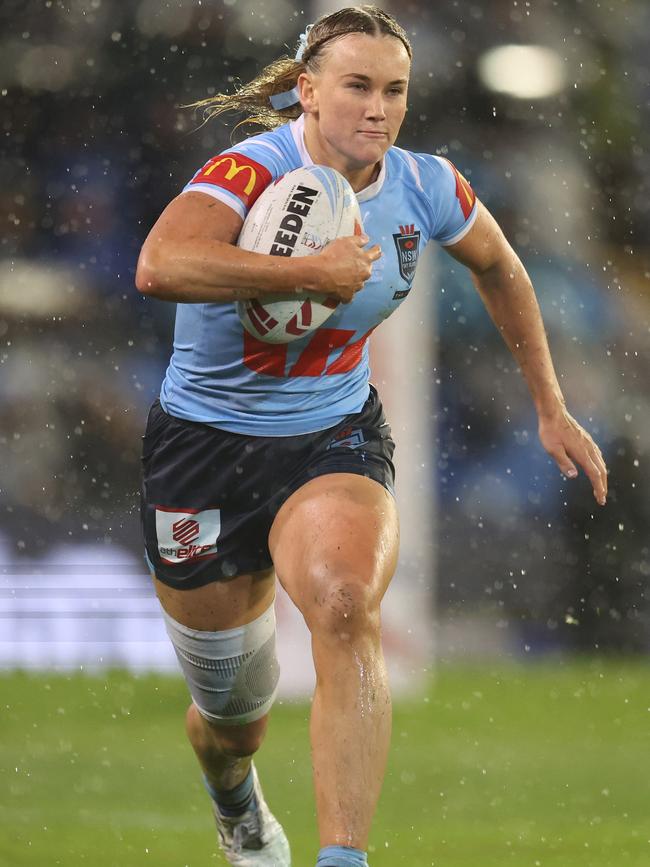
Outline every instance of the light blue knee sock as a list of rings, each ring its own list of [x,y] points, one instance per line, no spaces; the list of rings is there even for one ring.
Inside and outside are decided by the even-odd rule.
[[[337,846],[327,846],[320,850],[317,860],[316,867],[368,867],[367,857],[366,852],[351,847]]]

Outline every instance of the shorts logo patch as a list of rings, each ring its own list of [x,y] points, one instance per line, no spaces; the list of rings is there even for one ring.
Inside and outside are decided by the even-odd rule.
[[[393,234],[398,256],[399,271],[402,278],[408,285],[407,289],[397,291],[392,298],[396,299],[400,299],[406,296],[410,290],[412,282],[414,277],[419,254],[420,231],[415,229],[415,225],[399,225],[400,233]]]
[[[211,509],[200,511],[188,509],[184,510],[171,509],[164,507],[156,507],[156,530],[158,549],[162,561],[168,564],[175,564],[217,556],[217,542],[221,529],[220,509]]]
[[[365,438],[363,430],[359,428],[345,428],[337,433],[335,437],[327,447],[328,451],[334,448],[344,447],[354,449],[367,444],[368,440]]]

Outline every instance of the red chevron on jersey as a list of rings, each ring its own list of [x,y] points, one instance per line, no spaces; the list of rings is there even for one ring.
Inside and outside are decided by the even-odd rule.
[[[471,186],[464,176],[460,173],[451,161],[447,161],[455,175],[456,183],[456,196],[460,204],[465,219],[468,218],[474,206],[476,198],[475,194]]]
[[[237,196],[246,208],[250,208],[262,192],[271,182],[272,178],[271,174],[267,168],[249,157],[238,153],[226,153],[214,157],[195,175],[189,186],[196,184],[210,184],[224,189]]]

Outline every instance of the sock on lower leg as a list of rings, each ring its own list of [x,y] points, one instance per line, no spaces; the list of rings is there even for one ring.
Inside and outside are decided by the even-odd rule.
[[[232,789],[228,790],[216,790],[204,775],[204,784],[209,794],[219,807],[220,812],[225,815],[234,816],[242,815],[249,808],[254,796],[254,787],[253,772],[251,767],[248,774],[242,782]]]
[[[318,856],[316,867],[368,867],[367,857],[366,852],[355,848],[342,846],[328,846],[321,849]]]

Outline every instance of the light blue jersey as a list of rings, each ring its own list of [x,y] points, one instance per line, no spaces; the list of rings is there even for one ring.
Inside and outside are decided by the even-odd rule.
[[[206,423],[231,432],[262,436],[286,436],[308,433],[336,425],[348,414],[360,411],[369,394],[368,338],[373,329],[397,309],[410,292],[420,251],[432,239],[443,245],[455,244],[469,231],[478,209],[471,187],[449,160],[392,147],[386,154],[377,180],[357,194],[369,245],[380,244],[383,256],[374,263],[371,277],[350,304],[340,304],[322,327],[288,344],[268,345],[249,335],[241,325],[233,303],[178,303],[173,354],[162,386],[161,401],[163,408],[175,417]],[[209,161],[183,189],[212,196],[235,210],[244,219],[255,200],[271,182],[292,169],[313,164],[304,146],[304,117],[276,130],[255,136]]]

